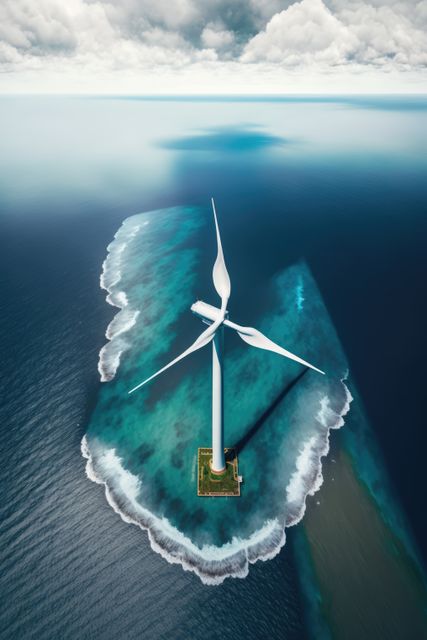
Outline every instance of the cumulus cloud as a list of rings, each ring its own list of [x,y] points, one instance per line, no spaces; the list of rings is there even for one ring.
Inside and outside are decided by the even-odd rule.
[[[414,22],[408,17],[397,12],[398,7],[386,6],[375,7],[368,5],[359,6],[342,10],[339,15],[343,23],[347,24],[356,38],[353,54],[356,59],[362,63],[385,64],[392,62],[402,65],[427,65],[427,40],[426,33]]]
[[[241,58],[243,62],[254,62],[265,61],[293,66],[302,64],[321,63],[331,65],[354,64],[368,64],[389,66],[394,63],[400,66],[427,65],[427,40],[424,32],[404,15],[397,13],[397,9],[389,6],[375,6],[359,3],[335,3],[336,9],[334,13],[325,4],[322,0],[302,0],[273,16],[264,29],[248,42]],[[419,7],[418,18],[423,19],[424,7]]]
[[[72,17],[64,6],[53,0],[43,0],[39,3],[25,2],[13,2],[7,1],[0,6],[0,41],[4,44],[19,50],[31,50],[35,53],[42,53],[55,52],[55,50],[63,50],[67,51],[75,48],[77,43],[75,31],[72,22]]]
[[[321,0],[303,0],[292,5],[286,10],[274,15],[264,30],[251,39],[245,48],[242,58],[244,62],[266,61],[282,63],[297,64],[308,59],[313,59],[328,61],[332,63],[343,61],[355,45],[355,38],[347,27],[331,13]]]
[[[240,77],[258,74],[259,82],[281,70],[315,69],[328,73],[343,67],[349,71],[376,70],[407,72],[422,69],[427,65],[427,0],[298,0],[148,0],[2,0],[0,4],[0,70],[3,78],[32,77],[35,84],[48,71],[70,76],[84,69],[87,74],[114,73],[121,70],[133,75],[164,74],[167,69],[189,76],[194,68],[199,73]]]
[[[218,25],[208,24],[203,30],[201,36],[201,43],[208,48],[219,50],[230,47],[235,41],[234,32],[225,29]]]

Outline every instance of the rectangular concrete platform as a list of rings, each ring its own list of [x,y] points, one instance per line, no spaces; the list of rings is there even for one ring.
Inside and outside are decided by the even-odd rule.
[[[226,447],[225,451],[226,469],[224,474],[218,475],[212,473],[210,465],[212,457],[212,448],[198,448],[198,496],[216,497],[233,496],[233,497],[240,496],[240,490],[241,476],[238,475],[238,461],[235,449]]]

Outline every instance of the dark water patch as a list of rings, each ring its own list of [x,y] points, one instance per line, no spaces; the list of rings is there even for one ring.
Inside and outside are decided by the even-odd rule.
[[[177,469],[182,469],[184,465],[184,460],[182,456],[177,452],[172,452],[170,460],[171,460],[171,464]]]
[[[207,515],[206,511],[201,508],[199,508],[195,510],[191,516],[193,526],[199,526],[206,522],[208,516]]]
[[[396,112],[427,112],[427,96],[422,95],[405,96],[407,95],[372,95],[345,97],[338,98],[338,102],[350,108],[357,108]]]
[[[332,94],[328,95],[310,94],[293,95],[279,94],[270,95],[266,94],[254,95],[247,95],[186,95],[131,96],[102,96],[85,97],[89,100],[117,100],[124,101],[194,103],[218,103],[231,104],[236,103],[275,104],[332,105],[337,104],[352,107],[361,107],[369,109],[397,111],[427,111],[427,99],[425,94],[364,94],[354,95]]]
[[[182,438],[188,431],[188,425],[186,424],[181,420],[177,420],[173,425],[173,429],[177,437],[178,438]]]
[[[144,464],[153,454],[155,450],[153,447],[146,443],[144,443],[136,449],[132,458],[139,464]]]
[[[222,153],[244,153],[253,152],[276,146],[281,146],[290,142],[283,138],[249,127],[245,128],[240,125],[235,127],[226,127],[218,128],[203,134],[173,139],[160,143],[162,147],[173,150],[190,151],[195,152],[206,151]]]
[[[182,512],[183,510],[184,504],[182,500],[178,498],[173,498],[170,502],[170,507],[174,513],[178,514]]]

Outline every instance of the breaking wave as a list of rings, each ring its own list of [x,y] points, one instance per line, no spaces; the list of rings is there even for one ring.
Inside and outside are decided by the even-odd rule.
[[[316,417],[317,421],[324,427],[324,431],[306,441],[298,455],[296,462],[296,468],[286,489],[289,512],[286,522],[286,526],[291,526],[298,523],[303,517],[305,513],[307,496],[312,496],[319,490],[323,483],[322,467],[321,460],[328,454],[330,446],[329,442],[330,430],[338,429],[344,425],[344,418],[349,411],[353,398],[345,382],[347,375],[341,381],[345,391],[345,400],[341,410],[337,414],[330,406],[330,400],[328,396],[323,396],[320,402],[320,408]]]
[[[100,278],[100,287],[108,292],[106,300],[109,304],[120,309],[108,326],[105,335],[108,341],[101,349],[99,353],[98,366],[101,382],[107,382],[113,379],[119,366],[122,353],[130,347],[129,343],[123,338],[123,334],[127,332],[134,326],[141,311],[130,308],[128,299],[125,291],[116,289],[122,278],[122,257],[129,243],[149,221],[145,221],[142,225],[122,225],[114,237],[114,241],[107,246],[107,257],[103,263]]]
[[[141,480],[123,468],[121,461],[113,449],[97,451],[94,456],[84,435],[81,445],[82,456],[87,459],[86,468],[87,477],[93,482],[104,485],[107,501],[126,523],[132,523],[147,531],[151,548],[172,564],[181,564],[184,570],[193,571],[205,584],[214,585],[220,584],[228,577],[246,577],[249,569],[249,563],[253,563],[257,560],[267,560],[273,558],[285,543],[284,527],[276,520],[266,522],[263,528],[255,532],[246,540],[242,540],[237,537],[223,546],[205,545],[200,549],[192,541],[169,522],[167,518],[160,518],[141,506],[137,501]]]
[[[329,452],[329,435],[331,429],[337,429],[344,425],[344,416],[348,413],[353,397],[342,379],[345,392],[345,402],[338,413],[332,410],[327,395],[321,399],[317,419],[325,430],[317,439],[314,435],[303,446],[296,460],[296,468],[286,489],[287,516],[284,522],[276,518],[267,522],[246,539],[234,537],[232,541],[221,546],[205,545],[200,548],[165,518],[159,518],[141,505],[138,500],[142,481],[123,467],[122,462],[114,449],[106,449],[98,442],[89,443],[85,435],[81,441],[81,452],[86,461],[86,475],[91,481],[104,486],[107,501],[124,522],[136,525],[147,532],[151,548],[172,564],[180,564],[184,570],[194,572],[206,585],[220,585],[227,577],[244,578],[248,575],[249,566],[259,560],[265,561],[274,558],[286,543],[286,528],[297,524],[304,517],[307,496],[313,496],[320,488],[323,482],[321,459]]]

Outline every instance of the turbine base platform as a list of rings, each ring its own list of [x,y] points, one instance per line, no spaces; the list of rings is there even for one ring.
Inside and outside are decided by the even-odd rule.
[[[198,448],[198,496],[202,496],[209,497],[240,496],[240,486],[242,479],[238,474],[238,460],[235,448],[225,448],[226,470],[220,474],[213,473],[211,469],[212,452],[212,448]]]

